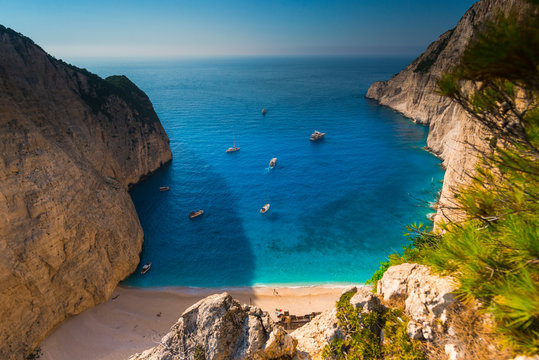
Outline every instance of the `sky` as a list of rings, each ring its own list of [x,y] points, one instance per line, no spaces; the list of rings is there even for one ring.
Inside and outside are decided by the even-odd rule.
[[[86,1],[66,0],[0,0],[0,24],[25,34],[52,55],[61,58],[92,57],[182,57],[231,56],[413,56],[419,54],[442,33],[452,28],[475,0],[248,0],[90,0]]]

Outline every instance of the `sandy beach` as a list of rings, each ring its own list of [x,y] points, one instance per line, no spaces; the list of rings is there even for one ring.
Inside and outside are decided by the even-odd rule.
[[[327,286],[311,287],[254,287],[219,289],[172,288],[147,289],[118,287],[109,301],[67,320],[51,333],[40,346],[42,352],[41,359],[50,360],[111,360],[128,359],[130,355],[155,346],[161,338],[177,320],[183,311],[201,299],[209,295],[226,291],[242,303],[257,305],[276,319],[276,308],[298,315],[327,310],[332,308],[345,286]]]

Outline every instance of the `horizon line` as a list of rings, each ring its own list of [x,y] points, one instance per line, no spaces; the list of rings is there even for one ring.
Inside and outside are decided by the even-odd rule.
[[[266,58],[415,58],[419,55],[403,54],[321,54],[276,54],[254,55],[179,55],[151,55],[129,56],[103,55],[99,55],[87,56],[83,55],[55,56],[51,54],[56,59],[65,61],[65,59],[111,60],[174,60],[197,59],[224,59],[247,58],[257,58],[261,59]]]

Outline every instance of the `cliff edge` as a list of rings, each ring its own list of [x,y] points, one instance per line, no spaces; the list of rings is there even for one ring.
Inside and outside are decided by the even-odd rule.
[[[147,96],[123,75],[104,79],[51,57],[29,39],[0,25],[0,320],[0,359],[22,359],[55,326],[65,319],[106,300],[118,283],[136,269],[143,240],[143,232],[127,188],[172,159],[167,136]]]
[[[476,161],[474,147],[482,148],[486,146],[486,136],[481,127],[457,104],[448,99],[437,94],[437,82],[441,75],[457,64],[470,41],[487,22],[495,20],[499,14],[523,14],[532,7],[523,0],[480,0],[467,11],[455,28],[441,35],[436,41],[429,45],[426,51],[399,73],[388,80],[373,83],[367,93],[366,97],[377,101],[381,104],[399,112],[416,122],[430,126],[427,144],[428,149],[440,157],[446,170],[443,188],[441,193],[436,221],[442,218],[454,219],[459,216],[452,211],[454,189],[469,180],[469,174],[473,172]]]

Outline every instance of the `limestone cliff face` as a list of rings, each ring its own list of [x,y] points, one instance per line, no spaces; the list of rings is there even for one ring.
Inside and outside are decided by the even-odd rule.
[[[143,240],[143,233],[127,188],[171,159],[168,139],[147,96],[125,77],[112,77],[104,80],[95,75],[52,58],[27,38],[0,25],[0,359],[20,359],[38,343],[53,327],[66,318],[104,301],[109,297],[117,283],[136,269]]]
[[[501,13],[524,13],[529,7],[524,0],[481,0],[472,6],[461,19],[455,28],[446,32],[428,47],[425,52],[399,73],[389,80],[372,84],[366,96],[401,113],[419,123],[429,125],[428,148],[443,159],[446,170],[437,219],[441,216],[440,209],[449,216],[451,213],[453,189],[467,180],[476,162],[473,146],[483,148],[486,136],[480,126],[469,117],[462,108],[452,101],[437,94],[437,82],[442,73],[451,69],[459,60],[464,50],[478,30],[488,21],[492,21]]]

